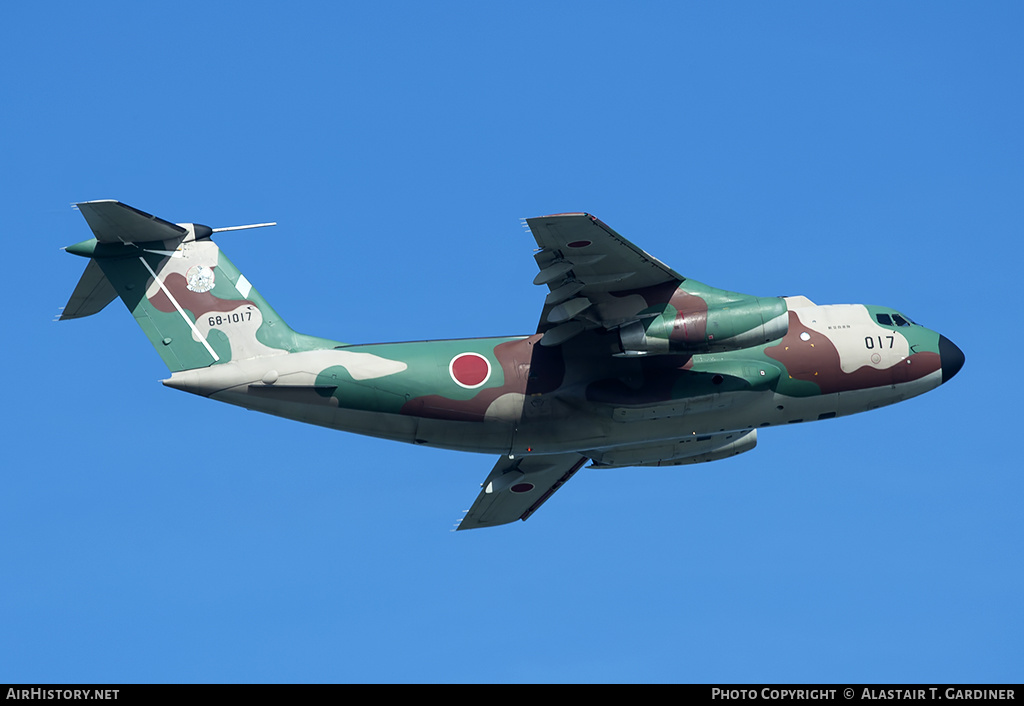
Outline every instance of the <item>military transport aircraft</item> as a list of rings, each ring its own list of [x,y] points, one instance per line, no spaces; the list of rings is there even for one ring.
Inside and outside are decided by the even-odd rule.
[[[527,519],[588,461],[596,468],[681,465],[727,458],[753,449],[760,428],[850,415],[909,399],[950,380],[964,364],[964,353],[949,340],[888,306],[816,305],[804,297],[756,297],[713,288],[680,275],[587,213],[566,213],[525,220],[537,243],[535,284],[548,288],[536,334],[509,337],[356,345],[300,334],[291,329],[211,240],[213,233],[271,224],[214,229],[204,225],[168,222],[114,200],[77,203],[95,237],[65,249],[90,260],[60,319],[94,315],[119,295],[171,371],[166,386],[251,409],[336,429],[422,445],[500,455],[459,529],[485,527]]]

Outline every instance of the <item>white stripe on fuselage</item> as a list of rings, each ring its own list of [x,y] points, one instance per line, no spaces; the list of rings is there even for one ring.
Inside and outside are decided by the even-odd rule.
[[[140,260],[159,286],[192,331],[196,339],[203,344],[206,349],[211,355],[215,361],[219,361],[219,357],[209,344],[206,338],[202,335],[193,322],[189,317],[144,258],[140,256]]]

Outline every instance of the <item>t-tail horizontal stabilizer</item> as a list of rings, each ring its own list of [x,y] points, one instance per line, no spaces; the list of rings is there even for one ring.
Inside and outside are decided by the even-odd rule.
[[[65,320],[85,317],[98,313],[117,297],[117,292],[95,260],[90,260],[79,282],[61,313],[58,320]]]
[[[59,319],[79,318],[100,312],[115,296],[120,296],[172,373],[238,360],[333,347],[339,343],[297,334],[287,326],[209,237],[215,233],[274,225],[269,223],[217,228],[191,223],[172,223],[114,200],[77,203],[95,237],[65,248],[70,253],[91,259]]]

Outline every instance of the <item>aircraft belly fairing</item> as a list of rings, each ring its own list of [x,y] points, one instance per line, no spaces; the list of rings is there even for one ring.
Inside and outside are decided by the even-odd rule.
[[[804,297],[756,297],[718,289],[687,279],[588,214],[560,214],[525,221],[538,245],[536,285],[548,288],[535,334],[510,337],[356,345],[294,332],[210,239],[215,233],[274,224],[215,229],[192,223],[173,224],[112,200],[78,204],[95,237],[66,249],[90,261],[61,319],[82,318],[97,313],[119,295],[172,373],[165,385],[243,407],[330,428],[416,444],[499,455],[460,530],[526,520],[589,460],[595,468],[678,465],[723,459],[755,448],[758,428],[854,414],[919,395],[951,379],[964,364],[963,352],[947,339],[887,307],[855,305],[818,306]]]

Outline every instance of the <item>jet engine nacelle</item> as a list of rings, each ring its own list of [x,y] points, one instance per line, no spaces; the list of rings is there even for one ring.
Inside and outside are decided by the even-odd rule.
[[[680,353],[712,353],[738,350],[760,345],[780,339],[788,333],[788,307],[782,298],[751,298],[744,300],[730,302],[698,311],[680,311],[668,306],[663,313],[626,324],[619,329],[621,355],[632,356]]]

